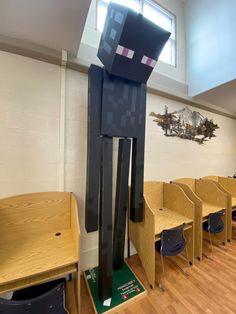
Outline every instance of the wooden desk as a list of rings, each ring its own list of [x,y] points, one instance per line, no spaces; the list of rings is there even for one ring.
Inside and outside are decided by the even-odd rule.
[[[218,188],[219,188],[227,195],[228,199],[227,218],[227,240],[230,241],[232,240],[232,212],[236,210],[236,180],[232,178],[215,176],[207,176],[203,179],[211,180],[216,184]]]
[[[1,223],[0,232],[0,294],[11,291],[16,290],[55,279],[73,273],[77,273],[77,300],[79,309],[79,291],[80,283],[79,260],[79,237],[80,233],[79,226],[76,200],[72,193],[57,192],[46,192],[44,193],[36,193],[0,199],[0,219]]]
[[[236,197],[232,197],[232,210],[233,212],[236,208]]]
[[[208,218],[209,214],[218,212],[218,211],[222,210],[222,207],[220,206],[214,205],[216,204],[211,204],[206,202],[202,202],[202,215],[203,219],[206,218]]]
[[[144,217],[143,222],[138,223],[134,223],[129,219],[129,237],[136,249],[138,253],[147,276],[149,284],[154,288],[155,286],[155,242],[160,240],[162,231],[165,229],[169,229],[186,223],[185,230],[185,235],[187,242],[186,246],[188,254],[189,262],[193,263],[194,255],[194,227],[193,223],[194,213],[194,205],[179,187],[175,185],[161,182],[145,182],[144,187]]]
[[[226,244],[227,238],[227,216],[228,210],[227,195],[212,182],[209,180],[202,179],[200,180],[189,178],[182,178],[173,181],[173,183],[181,187],[185,193],[192,201],[195,205],[195,215],[194,219],[195,231],[195,257],[201,260],[202,258],[202,252],[203,230],[202,224],[206,221],[210,213],[214,213],[224,209],[226,213],[223,217],[225,228],[221,233],[212,235],[212,241],[221,241]]]
[[[174,228],[183,224],[183,223],[188,224],[192,224],[193,220],[174,211],[170,209],[166,208],[160,208],[162,209],[155,210],[155,233],[156,241],[160,239],[161,234],[163,230]]]

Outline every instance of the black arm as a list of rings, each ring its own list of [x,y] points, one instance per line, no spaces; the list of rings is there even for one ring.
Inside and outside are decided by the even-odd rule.
[[[145,130],[146,108],[146,85],[142,83],[141,88],[140,106],[142,107],[142,112],[139,117],[138,126],[138,132],[137,137],[133,139],[132,160],[132,166],[131,187],[131,191],[130,212],[130,219],[134,222],[141,222],[143,219],[143,191],[144,169],[144,161],[145,139]]]
[[[100,132],[101,116],[102,96],[103,74],[103,69],[95,65],[91,65],[89,70],[88,77],[89,82],[88,89],[88,118],[87,151],[87,180],[86,193],[85,216],[85,227],[87,232],[90,232],[98,230],[98,226],[99,190],[100,172],[101,154]]]

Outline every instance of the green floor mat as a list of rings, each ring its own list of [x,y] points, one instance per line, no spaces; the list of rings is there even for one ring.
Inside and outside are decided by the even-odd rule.
[[[124,303],[138,296],[142,297],[146,292],[144,288],[137,278],[127,265],[128,264],[124,263],[124,268],[118,271],[113,271],[113,289],[112,298],[109,306],[105,306],[101,300],[99,296],[98,285],[98,267],[85,271],[85,276],[92,300],[96,309],[97,313],[104,313],[119,306],[124,305]]]

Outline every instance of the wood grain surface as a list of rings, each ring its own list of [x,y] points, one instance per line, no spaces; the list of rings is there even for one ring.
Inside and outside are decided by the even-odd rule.
[[[79,230],[78,212],[76,200],[73,194],[68,192],[43,192],[21,195],[0,199],[0,293],[19,289],[58,278],[69,274],[76,273],[76,288],[75,293],[76,297],[77,311],[79,314],[80,308],[79,304],[80,298],[80,291],[79,246],[80,228]]]
[[[190,275],[187,279],[168,259],[165,259],[165,264],[166,276],[165,285],[166,291],[161,293],[160,288],[150,289],[148,281],[145,272],[137,255],[131,257],[128,261],[133,270],[142,282],[148,291],[148,296],[142,300],[134,304],[129,306],[121,311],[117,311],[117,314],[171,314],[175,313],[180,314],[232,314],[236,312],[236,271],[235,267],[236,257],[236,241],[232,239],[232,242],[227,246],[227,250],[217,246],[213,247],[214,256],[214,260],[212,261],[204,257],[202,261],[197,261],[193,266],[188,269]],[[93,314],[92,306],[83,279],[81,279],[81,297],[82,301],[81,308],[81,313],[86,314]],[[160,259],[156,252],[156,277],[160,271]],[[204,241],[203,245],[206,252],[210,252],[210,247],[208,242]],[[180,258],[176,260],[181,266],[186,267]],[[236,228],[233,228],[233,235],[236,239]],[[69,312],[72,314],[76,314],[76,312]]]
[[[144,183],[144,217],[143,222],[138,223],[134,223],[129,219],[129,237],[138,253],[147,276],[150,286],[155,287],[155,241],[160,240],[161,232],[165,229],[176,227],[184,223],[188,224],[187,228],[188,230],[185,234],[187,242],[187,248],[189,260],[193,263],[194,255],[194,227],[193,223],[194,215],[194,204],[186,195],[180,187],[176,185],[167,183],[150,181]]]

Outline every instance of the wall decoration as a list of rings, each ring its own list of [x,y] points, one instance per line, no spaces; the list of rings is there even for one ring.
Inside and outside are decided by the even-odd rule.
[[[165,136],[179,137],[185,139],[192,140],[202,144],[213,137],[216,137],[215,132],[216,129],[219,129],[219,126],[213,122],[213,120],[202,116],[199,112],[190,110],[187,106],[180,110],[172,112],[168,112],[168,106],[165,106],[165,113],[163,114],[151,112],[149,116],[155,117],[154,122],[163,129]]]

